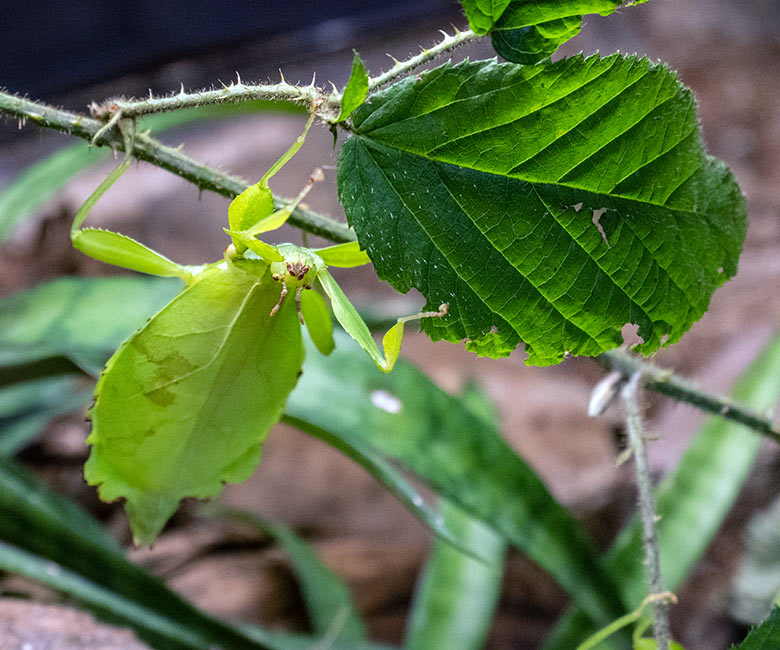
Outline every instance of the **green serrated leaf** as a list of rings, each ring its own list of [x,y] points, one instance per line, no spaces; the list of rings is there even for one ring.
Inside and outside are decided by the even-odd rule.
[[[224,483],[245,481],[259,462],[261,445],[271,426],[279,420],[285,400],[297,381],[303,358],[301,332],[294,301],[286,300],[273,318],[268,316],[279,298],[279,285],[267,274],[259,278],[221,263],[174,299],[142,329],[125,342],[109,360],[95,390],[96,404],[90,412],[93,428],[87,442],[93,446],[84,472],[89,484],[99,486],[101,498],[110,501],[124,496],[136,540],[150,544],[182,499],[186,497],[207,498],[220,493]]]
[[[434,339],[467,340],[467,347],[484,356],[505,356],[524,341],[529,364],[546,365],[559,362],[565,354],[594,355],[621,344],[621,326],[636,322],[644,342],[637,350],[647,353],[674,342],[706,311],[712,292],[735,273],[746,227],[744,199],[726,167],[703,152],[693,98],[666,67],[632,56],[594,56],[535,66],[480,62],[445,65],[387,89],[353,112],[353,134],[345,143],[339,159],[339,193],[350,223],[381,277],[403,293],[415,287],[427,298],[426,310],[450,302],[447,317],[423,320],[423,327]]]
[[[341,335],[331,356],[308,355],[302,378],[285,405],[286,420],[321,438],[324,431],[347,446],[367,447],[410,470],[440,494],[492,528],[543,567],[593,615],[605,623],[624,613],[616,596],[617,587],[608,579],[580,526],[553,497],[532,469],[517,456],[483,416],[472,413],[459,399],[444,392],[411,365],[400,360],[391,374],[381,374],[354,342]]]
[[[768,618],[759,626],[751,630],[745,639],[737,646],[732,646],[732,650],[775,650],[780,647],[780,609],[775,607]]]
[[[336,123],[346,120],[355,109],[366,100],[368,92],[368,74],[364,63],[358,53],[355,50],[350,76],[341,98],[341,108]]]
[[[554,53],[560,45],[572,38],[580,31],[583,15],[592,14],[608,15],[621,6],[621,0],[557,0],[553,2],[546,0],[517,0],[493,2],[482,0],[461,0],[472,30],[479,34],[490,33],[494,48],[499,55],[511,62],[530,65],[542,60]]]
[[[558,19],[536,25],[531,25],[517,29],[495,30],[491,37],[494,50],[502,57],[508,61],[525,65],[532,65],[552,55],[562,43],[567,41],[579,33],[582,21],[581,16],[573,16]]]

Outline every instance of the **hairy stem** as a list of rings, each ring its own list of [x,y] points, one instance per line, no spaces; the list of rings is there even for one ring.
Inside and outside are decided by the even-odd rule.
[[[369,92],[373,91],[386,84],[402,76],[408,75],[413,70],[443,53],[448,52],[465,43],[481,37],[470,30],[457,31],[451,36],[442,31],[444,38],[441,42],[430,48],[424,49],[418,54],[404,61],[395,60],[395,65],[385,72],[375,77],[370,78],[368,84]]]
[[[780,429],[771,418],[757,413],[748,408],[735,403],[729,398],[713,395],[703,391],[691,382],[676,375],[669,370],[659,368],[649,363],[642,361],[624,350],[617,349],[601,354],[598,358],[598,362],[607,369],[629,376],[637,372],[642,373],[645,388],[668,396],[678,401],[688,403],[702,410],[749,427],[758,433],[780,443]]]
[[[105,124],[99,120],[6,93],[0,91],[0,112],[18,117],[21,123],[32,122],[43,127],[55,129],[90,141],[99,146],[109,146],[117,150],[124,150],[123,139],[118,130],[114,128],[100,132]],[[135,139],[132,154],[135,158],[145,161],[172,172],[193,183],[201,189],[212,191],[231,198],[242,192],[249,185],[241,179],[198,162],[183,153],[178,149],[164,145],[147,134],[139,133]],[[324,237],[335,242],[355,241],[355,235],[347,226],[314,211],[297,207],[289,218],[289,223],[307,232]],[[277,209],[289,204],[289,199],[277,199]]]
[[[276,84],[244,84],[240,80],[216,89],[185,92],[182,86],[180,93],[159,97],[150,96],[144,99],[110,99],[101,104],[91,107],[92,114],[99,119],[108,120],[121,113],[122,117],[138,117],[155,113],[222,103],[234,103],[251,100],[271,100],[319,106],[321,110],[329,114],[334,111],[339,114],[332,95],[325,92],[313,85],[301,86],[292,85],[283,80]]]
[[[639,400],[639,388],[642,377],[642,372],[635,372],[622,388],[621,393],[625,411],[627,430],[635,462],[636,476],[638,488],[640,517],[642,524],[645,559],[651,596],[663,592],[660,563],[660,557],[656,527],[656,517],[652,493],[652,488]],[[658,650],[668,650],[670,637],[667,600],[660,598],[653,603],[655,614],[653,626],[654,634]]]

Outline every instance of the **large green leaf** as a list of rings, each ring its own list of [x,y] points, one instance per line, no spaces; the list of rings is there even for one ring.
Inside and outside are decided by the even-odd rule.
[[[297,381],[303,359],[301,332],[294,301],[284,301],[273,319],[269,315],[279,299],[279,285],[266,273],[259,277],[222,263],[204,272],[197,282],[185,290],[118,349],[107,364],[95,390],[96,402],[89,415],[94,427],[87,441],[93,447],[84,471],[88,483],[99,486],[101,498],[110,501],[124,496],[136,540],[149,544],[175,510],[184,497],[209,498],[219,493],[224,483],[244,481],[254,470],[260,458],[261,445],[271,426],[279,420],[285,400]]]
[[[676,471],[659,485],[656,495],[656,509],[659,516],[658,527],[659,546],[664,587],[671,590],[677,590],[701,557],[729,511],[752,467],[761,442],[760,436],[743,426],[717,418],[710,418],[703,425],[685,453]],[[624,600],[630,608],[636,607],[646,594],[641,527],[635,519],[620,535],[606,557],[607,569],[617,582]],[[735,385],[732,396],[736,402],[746,404],[758,412],[774,407],[780,397],[780,338],[776,337],[764,349]],[[568,650],[597,629],[579,609],[573,608],[567,614],[545,645],[545,650]]]
[[[623,613],[616,587],[608,578],[576,521],[558,504],[532,469],[509,448],[492,425],[466,407],[460,399],[444,392],[411,365],[400,360],[391,374],[383,375],[358,347],[344,336],[339,336],[335,351],[327,357],[312,353],[307,356],[303,375],[285,406],[285,420],[321,438],[323,430],[344,444],[371,447],[423,479],[434,490],[495,530],[545,568],[591,614],[605,623]]]
[[[645,354],[675,341],[706,311],[712,292],[735,273],[746,226],[744,199],[726,166],[703,153],[693,98],[666,67],[632,56],[594,56],[535,66],[480,62],[445,65],[387,89],[353,112],[353,135],[345,142],[339,161],[339,192],[350,222],[381,277],[403,293],[417,287],[427,299],[427,310],[449,301],[448,317],[423,320],[423,327],[434,339],[467,340],[467,347],[482,355],[505,356],[523,340],[531,364],[556,364],[566,353],[594,355],[619,345],[624,323],[638,323]]]

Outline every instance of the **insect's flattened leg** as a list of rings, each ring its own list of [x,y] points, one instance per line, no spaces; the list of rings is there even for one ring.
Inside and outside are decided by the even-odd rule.
[[[272,317],[277,313],[282,303],[282,302],[288,291],[286,283],[282,280],[282,287],[279,299],[277,303],[271,311],[269,316]]]
[[[122,175],[129,167],[132,160],[130,154],[133,148],[134,133],[132,124],[122,128],[126,155],[122,161],[100,184],[77,211],[71,227],[70,234],[73,246],[85,254],[100,261],[144,273],[166,277],[179,277],[188,283],[192,282],[196,269],[180,265],[131,238],[114,232],[93,228],[81,228],[92,208],[103,195]]]
[[[315,183],[324,180],[324,174],[320,168],[316,168],[311,174],[307,183],[298,195],[289,203],[282,208],[257,222],[254,226],[237,234],[247,237],[254,237],[263,233],[277,229],[285,223],[293,211],[309,192]]]

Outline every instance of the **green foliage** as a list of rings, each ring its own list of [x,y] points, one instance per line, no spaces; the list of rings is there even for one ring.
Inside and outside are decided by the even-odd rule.
[[[443,517],[449,526],[470,545],[480,548],[491,561],[490,565],[470,557],[444,542],[437,540],[430,558],[418,583],[404,645],[405,650],[426,650],[437,648],[452,650],[478,650],[484,646],[500,593],[503,562],[506,546],[506,542],[483,524],[447,502],[442,502],[441,507]]]
[[[531,66],[554,53],[560,45],[580,32],[583,14],[609,15],[622,5],[621,0],[557,0],[553,2],[546,0],[501,0],[497,2],[486,0],[460,0],[472,30],[479,34],[490,33],[495,51],[508,61]],[[647,0],[640,0],[629,4],[640,4]]]
[[[750,631],[744,641],[737,646],[732,646],[732,650],[773,650],[780,647],[780,609],[775,607],[768,618],[759,626]]]
[[[479,62],[444,65],[415,79],[409,78],[376,95],[353,113],[353,134],[344,145],[339,161],[339,193],[349,220],[381,277],[403,293],[415,287],[428,299],[427,309],[450,301],[449,316],[424,322],[423,327],[434,339],[463,340],[479,355],[506,356],[523,340],[531,364],[557,364],[566,354],[595,355],[620,344],[623,324],[638,323],[644,354],[676,341],[706,311],[712,291],[734,274],[746,227],[743,197],[726,168],[703,153],[693,99],[667,68],[636,57],[607,56],[578,57],[535,67]]]
[[[313,435],[331,442],[334,437],[352,447],[368,446],[424,480],[435,491],[493,529],[550,573],[593,617],[605,623],[625,611],[616,595],[618,587],[607,576],[594,550],[575,520],[554,498],[530,466],[514,453],[490,422],[470,410],[458,397],[447,394],[409,363],[400,362],[391,374],[380,375],[364,355],[342,335],[332,356],[308,355],[301,380],[285,406],[285,421]]]
[[[341,122],[348,118],[355,108],[364,102],[368,94],[368,75],[364,63],[358,53],[354,51],[354,55],[350,77],[342,95],[341,104],[341,109],[335,122]]]
[[[319,559],[313,549],[302,539],[286,526],[244,511],[216,508],[209,513],[230,518],[247,524],[271,535],[289,555],[300,584],[302,594],[312,625],[315,636],[332,637],[332,643],[337,645],[362,642],[366,641],[365,624],[356,609],[347,585]]]

